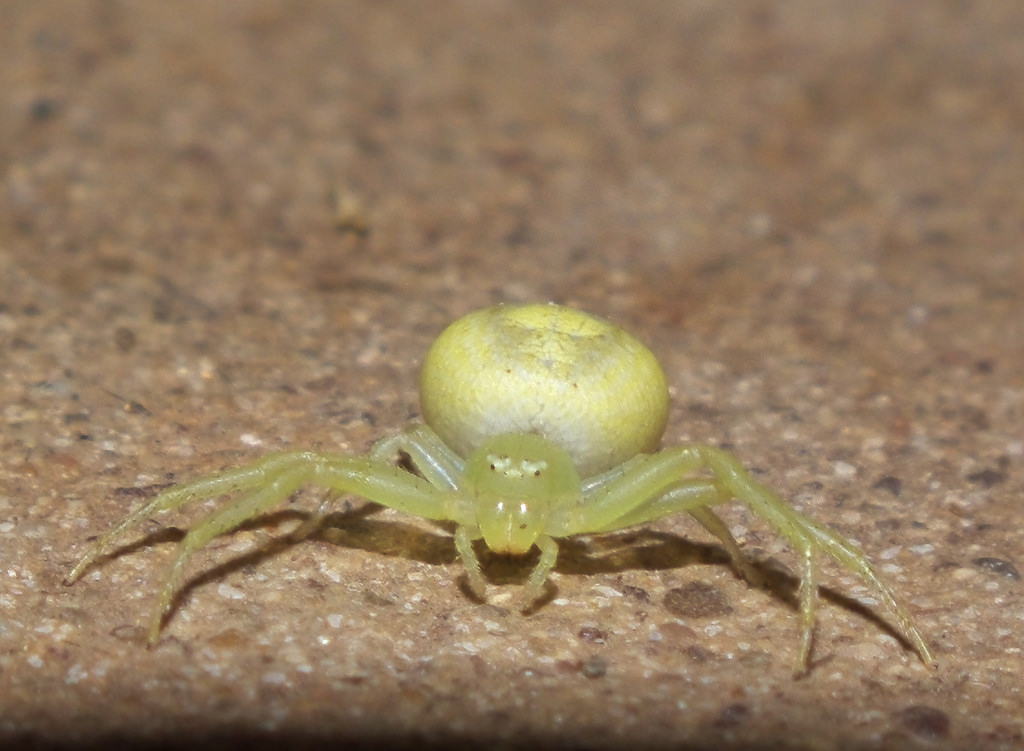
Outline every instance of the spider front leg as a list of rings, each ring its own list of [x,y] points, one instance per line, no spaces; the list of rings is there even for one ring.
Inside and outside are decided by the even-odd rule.
[[[899,629],[908,640],[925,664],[934,665],[934,656],[904,605],[898,600],[891,589],[877,573],[864,553],[845,537],[808,517],[787,504],[776,494],[752,478],[734,456],[715,448],[700,446],[679,448],[680,452],[692,451],[701,457],[703,463],[721,485],[760,516],[793,545],[801,555],[803,572],[799,593],[803,626],[799,664],[806,666],[809,661],[815,619],[814,614],[817,598],[816,569],[813,556],[816,551],[824,552],[850,571],[858,575],[876,594],[895,618]]]
[[[709,507],[734,498],[746,504],[795,547],[801,558],[801,580],[799,595],[802,631],[797,663],[798,671],[807,670],[813,638],[818,586],[814,552],[824,552],[861,577],[875,592],[894,616],[900,629],[925,663],[933,663],[932,654],[908,612],[874,570],[865,556],[848,540],[790,507],[778,496],[752,478],[734,457],[717,449],[703,446],[691,446],[664,450],[656,454],[639,456],[588,488],[587,502],[566,526],[570,534],[611,531],[684,511],[690,513],[731,548],[725,537],[716,530],[725,526]],[[713,477],[681,479],[701,470],[709,471]]]
[[[194,501],[199,501],[246,490],[267,484],[269,480],[295,463],[296,459],[305,455],[299,451],[269,455],[260,460],[239,468],[219,473],[168,488],[154,496],[150,501],[138,508],[105,533],[88,549],[65,578],[66,585],[75,582],[93,562],[110,551],[115,541],[131,528],[156,513],[175,509]]]
[[[186,566],[193,554],[215,538],[236,528],[248,520],[266,511],[299,489],[309,478],[313,472],[311,464],[303,462],[284,469],[275,476],[268,478],[266,485],[254,489],[234,500],[225,507],[208,514],[193,526],[180,541],[175,559],[167,572],[151,617],[148,640],[151,645],[156,643],[165,618],[169,612],[182,582]]]
[[[732,495],[713,480],[693,478],[679,481],[680,476],[699,469],[699,462],[693,461],[690,465],[664,467],[658,458],[661,454],[637,456],[614,469],[591,478],[582,484],[586,503],[580,509],[570,509],[566,516],[554,522],[557,536],[610,532],[638,525],[680,512],[687,512],[721,542],[738,573],[755,586],[763,586],[763,577],[749,562],[725,523],[712,510],[712,506],[732,500]]]
[[[610,532],[638,525],[684,511],[688,513],[720,541],[728,554],[734,568],[746,581],[755,586],[763,586],[764,578],[745,556],[725,522],[712,511],[712,506],[732,500],[732,496],[714,481],[705,479],[689,479],[674,484],[668,490],[660,489],[653,495],[647,495],[652,491],[639,487],[630,487],[628,483],[615,488],[613,498],[629,492],[632,503],[623,504],[623,509],[627,509],[600,528],[591,528],[591,532]],[[595,521],[590,520],[584,523],[588,526]]]
[[[247,521],[265,512],[306,484],[314,484],[336,493],[358,495],[374,502],[436,520],[446,519],[451,510],[445,496],[424,480],[390,464],[367,458],[305,452],[290,452],[270,456],[241,468],[173,487],[159,494],[99,539],[86,553],[68,575],[66,582],[73,583],[92,562],[109,550],[117,537],[150,514],[180,507],[191,501],[211,499],[220,495],[239,493],[227,505],[210,513],[191,528],[179,544],[177,554],[165,578],[150,624],[149,641],[155,643],[166,615],[170,610],[181,583],[186,566],[192,555],[216,537],[231,531]]]

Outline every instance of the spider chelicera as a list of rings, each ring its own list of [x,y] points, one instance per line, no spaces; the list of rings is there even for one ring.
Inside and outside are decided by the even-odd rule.
[[[618,530],[686,511],[722,542],[738,570],[753,582],[758,575],[713,507],[734,499],[744,503],[797,550],[800,561],[799,605],[802,634],[796,662],[799,672],[809,665],[818,592],[816,553],[824,553],[860,577],[892,614],[901,633],[926,664],[934,662],[930,649],[907,611],[855,544],[796,510],[754,479],[731,454],[705,445],[687,445],[657,450],[668,416],[668,393],[665,376],[653,354],[635,338],[604,320],[555,304],[501,305],[471,313],[449,326],[430,348],[421,373],[421,402],[425,423],[379,441],[366,456],[296,451],[271,454],[244,466],[167,488],[100,537],[69,572],[66,582],[73,583],[130,528],[155,513],[224,495],[232,498],[191,527],[181,541],[153,612],[148,639],[155,644],[176,596],[191,556],[214,538],[269,510],[305,485],[314,485],[432,520],[455,522],[454,541],[473,593],[483,600],[487,585],[472,543],[480,538],[492,551],[521,556],[536,546],[541,555],[521,592],[519,604],[526,611],[540,598],[559,551],[556,539]],[[400,453],[408,457],[418,474],[402,469],[394,460]]]

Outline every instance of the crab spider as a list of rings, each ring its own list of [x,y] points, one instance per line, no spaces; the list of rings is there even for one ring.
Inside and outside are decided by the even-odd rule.
[[[225,495],[232,499],[189,529],[166,576],[150,622],[149,641],[155,644],[193,554],[213,539],[270,509],[305,485],[316,485],[337,494],[351,495],[430,520],[455,522],[454,541],[473,593],[483,600],[487,585],[472,543],[480,538],[492,551],[521,556],[536,546],[541,555],[520,593],[520,607],[527,610],[541,595],[558,553],[557,539],[623,529],[686,511],[723,543],[739,572],[754,582],[758,575],[713,507],[734,499],[744,503],[797,550],[800,560],[799,604],[802,635],[796,661],[798,673],[809,666],[819,584],[815,554],[823,553],[860,577],[891,613],[901,633],[925,663],[933,663],[933,655],[906,609],[855,544],[796,510],[754,479],[731,454],[709,446],[689,445],[657,450],[668,416],[668,392],[664,373],[652,353],[635,338],[604,320],[558,305],[496,306],[472,313],[450,325],[431,347],[422,370],[420,388],[424,423],[378,442],[365,457],[300,451],[272,454],[247,465],[165,489],[99,538],[67,575],[72,584],[128,530],[154,513]],[[397,454],[407,455],[418,474],[407,471],[394,462]]]

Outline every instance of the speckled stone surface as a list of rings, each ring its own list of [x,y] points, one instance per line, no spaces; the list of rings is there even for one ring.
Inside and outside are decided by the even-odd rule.
[[[154,745],[199,748],[395,744],[613,748],[1020,748],[1024,743],[1024,542],[1019,521],[1024,479],[1024,8],[1019,3],[663,2],[224,2],[131,3],[42,0],[5,7],[0,30],[0,735],[4,747]],[[492,598],[483,605],[465,595],[450,534],[415,519],[342,502],[325,531],[292,546],[286,536],[320,500],[310,491],[200,553],[158,647],[146,649],[144,629],[175,540],[210,504],[155,518],[71,588],[61,580],[90,541],[158,488],[288,447],[359,452],[417,419],[417,366],[432,338],[453,318],[487,303],[553,299],[613,319],[649,343],[667,368],[674,402],[665,442],[702,441],[726,447],[799,508],[857,540],[911,608],[940,662],[930,671],[897,641],[858,581],[828,564],[811,674],[791,677],[800,628],[789,589],[754,589],[732,573],[720,548],[697,524],[679,517],[616,536],[564,542],[552,600],[527,617],[511,607],[530,563],[484,557]],[[797,570],[787,545],[742,507],[722,511],[749,556],[767,570]]]

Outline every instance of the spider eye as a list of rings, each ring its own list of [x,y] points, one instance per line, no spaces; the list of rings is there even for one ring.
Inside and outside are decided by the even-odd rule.
[[[487,458],[490,470],[501,474],[510,479],[521,479],[529,476],[540,477],[547,468],[547,462],[540,460],[531,461],[525,458],[514,458],[507,454],[490,454]]]

